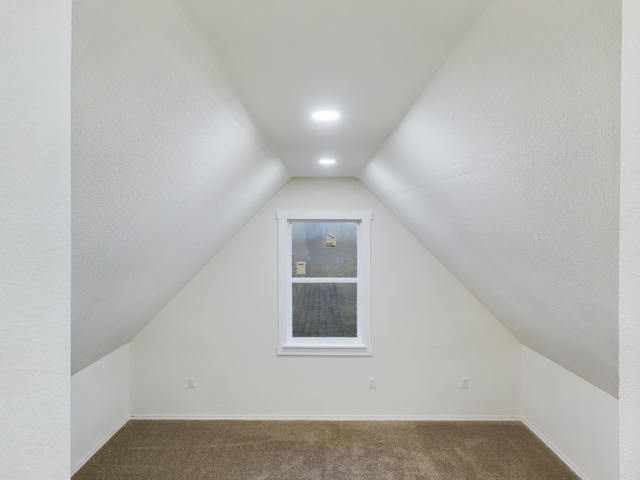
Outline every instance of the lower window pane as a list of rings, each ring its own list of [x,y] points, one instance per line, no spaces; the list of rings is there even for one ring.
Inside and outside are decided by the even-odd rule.
[[[293,337],[357,337],[357,284],[353,283],[296,283],[292,284],[293,292]]]

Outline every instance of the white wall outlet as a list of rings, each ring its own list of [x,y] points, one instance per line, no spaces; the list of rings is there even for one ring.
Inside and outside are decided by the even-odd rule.
[[[369,389],[376,389],[376,378],[370,378],[369,381]]]
[[[188,387],[191,388],[195,388],[196,386],[196,381],[195,377],[189,377],[188,380]]]
[[[467,378],[463,378],[462,381],[462,389],[469,389],[469,379]]]

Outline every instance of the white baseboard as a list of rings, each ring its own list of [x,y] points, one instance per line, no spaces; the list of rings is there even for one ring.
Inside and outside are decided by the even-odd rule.
[[[588,476],[585,474],[570,460],[548,439],[523,417],[520,418],[521,422],[530,430],[548,447],[553,451],[555,455],[559,457],[575,474],[579,476],[581,480],[590,480]]]
[[[83,458],[76,466],[72,467],[71,476],[73,476],[79,469],[83,467],[86,462],[101,448],[131,419],[131,415],[127,415],[104,439]]]
[[[221,415],[196,415],[174,414],[132,414],[132,419],[147,420],[262,420],[266,421],[283,420],[333,421],[522,421],[521,416],[459,416],[437,415],[316,415],[312,414],[308,415],[302,414],[293,415],[289,414],[266,414],[244,415],[233,414]]]

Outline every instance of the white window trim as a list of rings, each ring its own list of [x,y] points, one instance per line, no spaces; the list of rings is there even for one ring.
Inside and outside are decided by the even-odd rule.
[[[277,355],[358,356],[373,356],[373,349],[371,338],[370,307],[370,223],[373,217],[372,211],[278,211],[276,215],[278,222],[279,318]],[[357,260],[357,275],[356,279],[346,278],[306,278],[295,277],[296,282],[320,283],[325,282],[357,282],[357,328],[358,336],[354,338],[294,338],[292,334],[292,288],[293,280],[291,264],[292,253],[291,238],[291,222],[307,220],[328,221],[358,221]]]

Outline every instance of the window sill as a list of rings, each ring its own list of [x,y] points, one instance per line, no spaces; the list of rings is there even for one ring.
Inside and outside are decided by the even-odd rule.
[[[373,346],[317,346],[313,345],[311,346],[307,345],[303,346],[299,345],[294,346],[288,345],[281,345],[277,347],[277,355],[288,356],[373,356]]]

